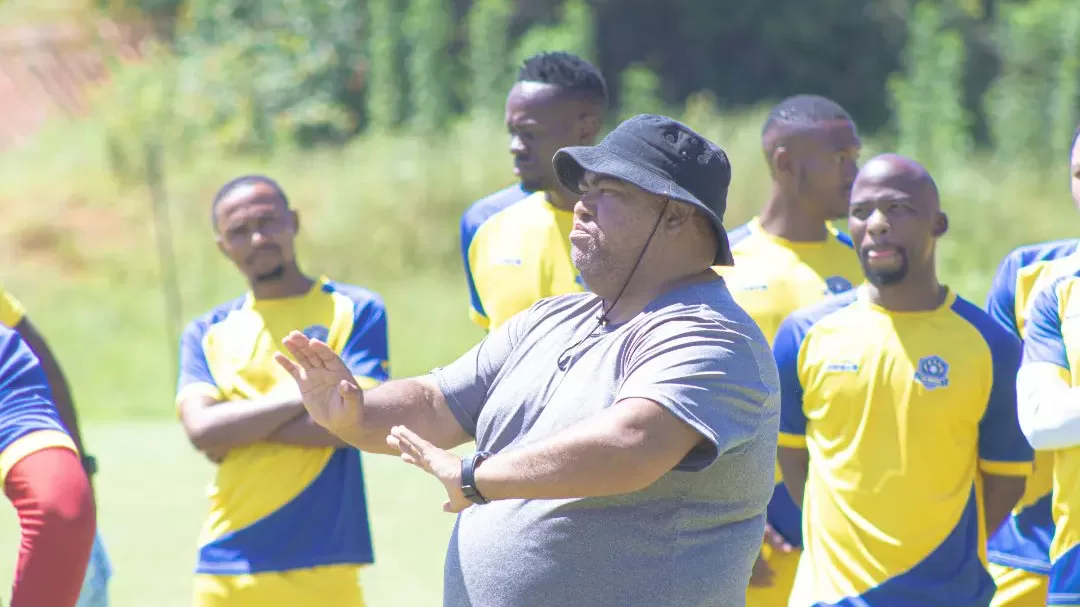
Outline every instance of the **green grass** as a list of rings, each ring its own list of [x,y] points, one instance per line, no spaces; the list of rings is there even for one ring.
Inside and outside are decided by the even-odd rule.
[[[102,471],[95,481],[100,513],[98,524],[113,562],[114,576],[109,589],[113,607],[184,607],[189,605],[195,545],[205,510],[204,491],[213,469],[187,443],[178,425],[167,421],[97,423],[86,426],[87,439],[101,458]],[[453,517],[440,511],[444,495],[436,480],[391,457],[364,455],[364,466],[377,564],[364,572],[362,578],[369,605],[441,605],[442,565]],[[0,599],[7,604],[18,539],[18,524],[11,508],[1,508],[0,517]]]

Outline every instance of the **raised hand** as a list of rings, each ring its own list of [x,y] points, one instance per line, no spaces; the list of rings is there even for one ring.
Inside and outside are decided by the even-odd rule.
[[[322,341],[309,338],[299,331],[292,331],[283,341],[283,345],[294,357],[295,361],[280,353],[275,353],[274,358],[295,380],[300,390],[304,406],[311,418],[326,429],[337,435],[357,431],[363,424],[363,393],[351,372],[337,354]]]
[[[461,458],[448,451],[438,448],[404,426],[394,426],[387,437],[387,444],[401,452],[400,458],[407,463],[411,464],[432,475],[442,483],[447,493],[447,499],[443,506],[444,512],[455,513],[459,512],[473,504],[464,495],[461,488]]]

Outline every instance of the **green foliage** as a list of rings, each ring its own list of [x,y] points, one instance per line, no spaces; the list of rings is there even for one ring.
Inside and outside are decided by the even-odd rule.
[[[402,0],[367,0],[367,25],[365,29],[368,41],[367,58],[366,116],[368,126],[379,131],[388,130],[400,124],[406,116],[407,84],[404,74],[404,57],[402,33],[403,13]]]
[[[932,2],[922,1],[916,6],[910,28],[908,44],[904,54],[903,71],[890,77],[888,84],[897,137],[896,145],[897,151],[917,159],[931,168],[941,167],[953,159],[967,157],[973,146],[970,133],[971,115],[963,105],[963,84],[965,60],[963,40],[958,32],[945,26],[942,10]]]
[[[509,45],[509,27],[514,8],[509,0],[474,0],[468,14],[468,66],[470,73],[470,86],[468,103],[472,111],[499,114],[512,78],[511,66],[508,61]]]
[[[552,25],[533,25],[519,40],[513,55],[515,64],[519,64],[529,57],[539,52],[559,50],[574,53],[592,62],[596,62],[596,49],[594,16],[592,10],[584,0],[564,0],[559,21]]]
[[[664,113],[664,104],[660,95],[661,80],[658,75],[642,63],[635,63],[624,69],[620,76],[620,115],[619,120],[624,120],[637,114],[644,113]]]
[[[1041,0],[1037,2],[1005,5],[1000,8],[997,37],[1003,60],[1001,74],[988,92],[984,102],[996,153],[1002,162],[1029,164],[1045,163],[1054,159],[1057,138],[1046,136],[1069,116],[1069,97],[1075,103],[1076,73],[1074,67],[1075,57],[1063,61],[1064,27],[1075,28],[1074,2],[1058,0]],[[1072,7],[1067,14],[1063,12],[1065,3]]]
[[[450,94],[453,83],[454,63],[449,51],[452,34],[452,26],[448,0],[409,0],[403,27],[409,50],[407,61],[409,80],[411,125],[420,132],[432,133],[445,126],[451,115],[452,102]]]
[[[1051,157],[1056,159],[1069,157],[1071,138],[1080,120],[1080,61],[1080,4],[1071,2],[1062,7],[1059,41],[1061,55],[1056,72],[1056,83],[1051,106],[1051,115],[1052,127],[1050,141]]]

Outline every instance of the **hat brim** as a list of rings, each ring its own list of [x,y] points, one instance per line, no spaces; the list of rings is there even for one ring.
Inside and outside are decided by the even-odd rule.
[[[692,194],[667,177],[626,159],[610,150],[599,146],[577,146],[560,149],[554,156],[553,165],[557,177],[563,187],[576,194],[582,194],[581,185],[584,175],[588,172],[619,179],[648,192],[690,204],[705,213],[712,221],[719,243],[714,265],[730,266],[734,265],[729,239],[720,217]]]

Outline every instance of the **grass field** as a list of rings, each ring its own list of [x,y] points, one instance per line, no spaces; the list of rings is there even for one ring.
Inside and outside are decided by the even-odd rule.
[[[166,421],[99,422],[88,425],[86,436],[103,463],[96,485],[100,511],[99,524],[115,567],[110,599],[114,607],[183,607],[190,604],[190,582],[195,553],[194,545],[206,506],[202,496],[212,469],[188,445],[177,424]],[[442,564],[453,517],[440,511],[444,494],[435,480],[389,456],[364,456],[364,462],[377,563],[362,576],[370,605],[428,606],[441,604]],[[11,508],[0,508],[0,587],[5,600],[10,584],[18,536],[16,521]]]

